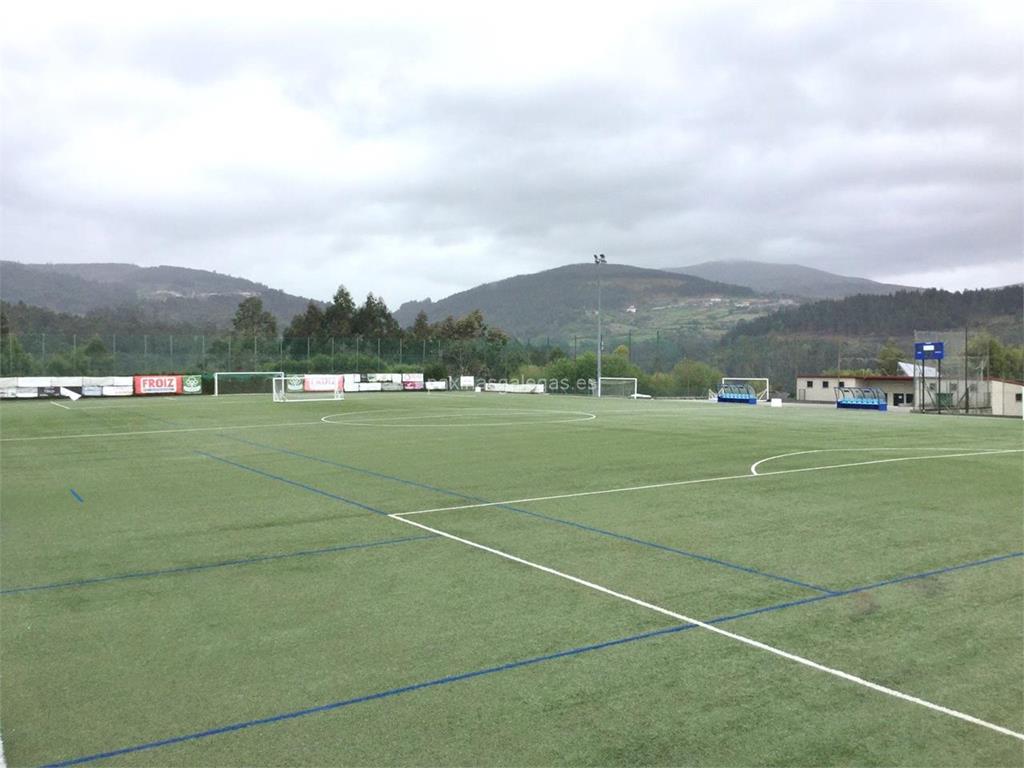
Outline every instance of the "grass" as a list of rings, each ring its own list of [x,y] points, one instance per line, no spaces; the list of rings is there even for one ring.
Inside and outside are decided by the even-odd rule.
[[[549,567],[1019,732],[1024,730],[1024,494],[1020,421],[680,403],[430,393],[352,396],[342,403],[273,404],[267,396],[0,405],[0,681],[0,727],[8,764],[161,765],[1024,765],[1021,741],[859,686],[388,517],[420,510],[534,499],[417,514],[407,519]],[[609,493],[590,492],[666,483],[677,485]]]

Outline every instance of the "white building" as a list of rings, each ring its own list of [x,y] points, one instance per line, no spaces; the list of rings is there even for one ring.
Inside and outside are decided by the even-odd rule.
[[[831,403],[836,402],[835,387],[876,387],[884,391],[888,405],[913,407],[915,403],[915,381],[912,375],[841,376],[817,374],[800,374],[797,379],[797,400],[806,402]],[[995,378],[985,378],[984,383],[989,387],[991,415],[1024,418],[1024,383],[1015,381]],[[949,392],[954,395],[964,382],[957,380],[943,381],[943,393]],[[924,377],[933,393],[937,385],[937,376],[931,369],[925,369]],[[972,403],[978,382],[971,381],[970,387]]]

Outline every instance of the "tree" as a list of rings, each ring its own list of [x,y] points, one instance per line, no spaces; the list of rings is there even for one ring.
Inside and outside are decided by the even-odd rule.
[[[705,363],[687,359],[683,359],[673,369],[672,374],[676,379],[682,392],[687,395],[702,395],[708,390],[713,389],[717,390],[721,379],[723,375],[721,371]]]
[[[418,313],[410,330],[413,339],[422,341],[431,337],[433,333],[433,329],[430,323],[427,315],[425,311],[421,310]]]
[[[968,355],[974,358],[987,358],[988,363],[987,374],[994,377],[1019,381],[1024,379],[1024,347],[1004,345],[987,333],[982,333],[971,339],[968,348]]]
[[[7,376],[31,375],[36,367],[32,358],[22,347],[17,337],[9,332],[0,336],[0,373]]]
[[[86,366],[88,374],[93,375],[103,375],[112,373],[114,362],[113,357],[99,336],[95,334],[87,343],[82,352],[86,362]]]
[[[262,300],[258,297],[249,297],[239,303],[237,310],[233,319],[233,330],[236,335],[247,338],[276,336],[277,329],[275,317],[269,312],[263,309]]]
[[[898,364],[903,358],[905,354],[892,338],[889,338],[878,354],[878,368],[880,372],[885,375],[896,375],[900,372]]]
[[[290,324],[284,331],[284,336],[288,338],[299,338],[314,337],[319,339],[324,333],[325,325],[325,314],[312,300],[307,306],[305,312],[294,316]]]
[[[357,334],[369,337],[384,337],[399,336],[400,328],[382,299],[370,292],[362,306],[354,313],[352,330]]]
[[[330,303],[323,314],[323,331],[325,337],[344,338],[354,333],[354,323],[356,311],[355,304],[350,294],[343,285],[339,285]]]

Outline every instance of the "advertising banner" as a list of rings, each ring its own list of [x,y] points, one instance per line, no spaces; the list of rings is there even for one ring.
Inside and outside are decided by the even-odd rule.
[[[183,375],[182,380],[182,384],[183,394],[202,394],[202,377],[199,375]]]
[[[28,377],[18,377],[18,386],[25,388],[35,388],[51,386],[51,377],[37,377],[32,376]]]
[[[447,390],[447,380],[429,380],[424,384],[427,391],[438,391]]]
[[[182,375],[143,375],[134,377],[134,394],[139,395],[168,394],[181,394],[183,390]]]
[[[344,389],[344,379],[341,375],[335,374],[305,374],[303,387],[305,392],[333,392],[340,388]]]
[[[382,382],[380,386],[381,386],[381,391],[403,391],[403,384],[395,382]]]
[[[103,395],[103,385],[83,384],[82,391],[82,395],[86,397],[99,397]]]
[[[402,373],[402,384],[404,389],[408,391],[419,391],[424,389],[424,373]]]
[[[101,391],[103,397],[116,397],[131,396],[134,394],[133,385],[114,384],[102,386]]]

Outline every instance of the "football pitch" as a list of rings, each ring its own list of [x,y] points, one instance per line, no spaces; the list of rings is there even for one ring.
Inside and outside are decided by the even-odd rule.
[[[1018,420],[552,396],[406,393],[353,395],[340,402],[272,403],[269,395],[0,404],[0,732],[8,765],[213,766],[284,765],[1024,765],[1024,433]]]

